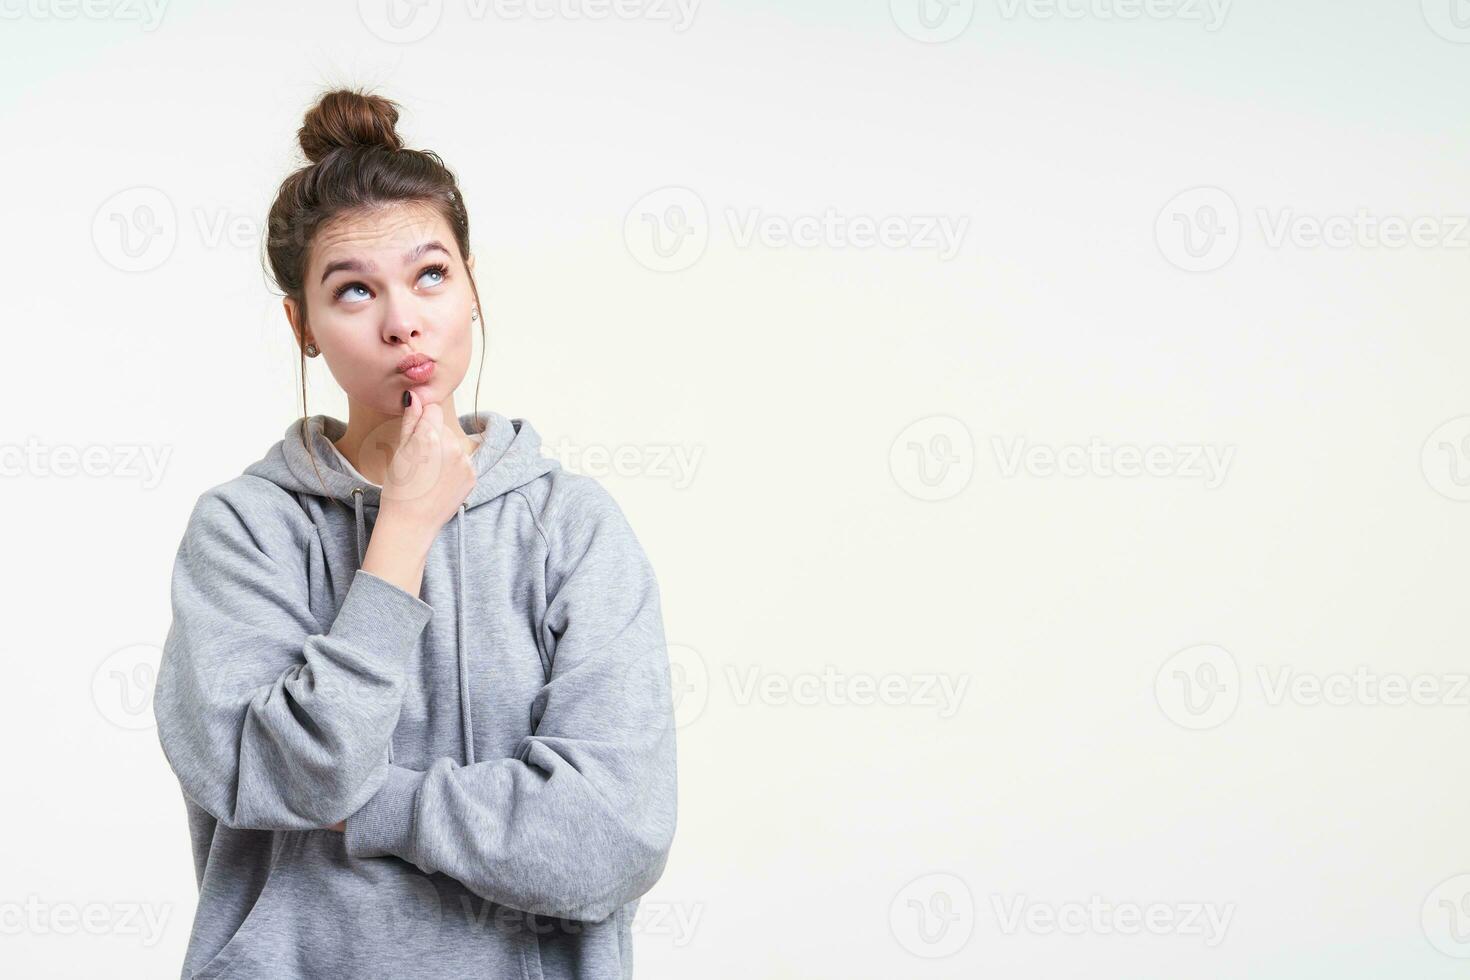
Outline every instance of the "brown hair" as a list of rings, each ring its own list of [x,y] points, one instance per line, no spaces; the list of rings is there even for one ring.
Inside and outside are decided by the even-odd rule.
[[[324,225],[343,215],[366,212],[396,204],[418,205],[435,210],[450,227],[463,260],[470,256],[468,215],[455,176],[434,151],[405,148],[396,130],[399,106],[386,98],[347,88],[327,91],[307,112],[298,134],[299,145],[309,163],[283,180],[269,213],[265,247],[272,280],[278,289],[297,303],[304,338],[307,319],[304,280],[314,236]],[[300,364],[302,391],[302,437],[306,442],[306,356],[303,347]],[[484,312],[479,317],[481,336],[481,374],[485,360]],[[480,305],[474,276],[465,269],[477,309]],[[479,380],[477,375],[474,413],[478,420]]]

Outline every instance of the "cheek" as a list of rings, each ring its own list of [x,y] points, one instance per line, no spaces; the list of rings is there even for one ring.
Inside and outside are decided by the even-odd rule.
[[[480,325],[475,321],[469,321],[469,326],[458,333],[455,348],[457,355],[467,363],[472,356],[475,344],[479,341]]]
[[[345,384],[354,380],[375,377],[382,373],[380,359],[374,356],[377,352],[375,346],[364,341],[361,335],[355,332],[344,330],[334,334],[331,338],[333,355],[331,362],[334,374]]]

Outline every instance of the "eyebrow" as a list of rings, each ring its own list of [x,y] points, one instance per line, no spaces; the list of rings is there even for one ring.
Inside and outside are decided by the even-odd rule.
[[[329,263],[325,268],[321,277],[322,284],[333,273],[339,271],[368,272],[377,271],[376,263],[369,261],[365,262],[355,259],[343,259]],[[402,260],[405,265],[412,263],[429,251],[438,251],[450,256],[449,251],[440,241],[432,240],[421,244],[405,253]]]

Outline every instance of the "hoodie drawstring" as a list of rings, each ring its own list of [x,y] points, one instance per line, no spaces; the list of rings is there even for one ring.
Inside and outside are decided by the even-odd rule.
[[[352,490],[355,506],[357,555],[358,559],[358,567],[360,568],[363,562],[365,554],[364,540],[365,534],[364,514],[362,505],[363,489],[358,487]]]
[[[466,765],[474,765],[473,732],[470,705],[470,687],[468,670],[467,635],[465,628],[465,596],[464,527],[465,505],[461,503],[456,514],[458,555],[456,642],[462,733]],[[356,486],[352,491],[355,506],[356,540],[358,567],[361,568],[365,555],[365,520],[363,508],[364,489]],[[388,748],[388,763],[393,764],[391,736]]]
[[[464,546],[465,534],[464,520],[466,509],[462,502],[457,512],[458,568],[457,640],[456,646],[459,658],[461,715],[466,765],[473,765],[475,761],[470,703],[470,687],[468,667],[467,638],[465,627],[465,610],[466,606]]]

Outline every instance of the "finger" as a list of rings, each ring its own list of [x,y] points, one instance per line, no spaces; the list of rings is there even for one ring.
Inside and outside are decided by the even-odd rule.
[[[398,446],[400,448],[407,444],[423,415],[424,405],[421,397],[414,395],[411,389],[405,389],[405,393],[411,398],[410,402],[401,419]]]

